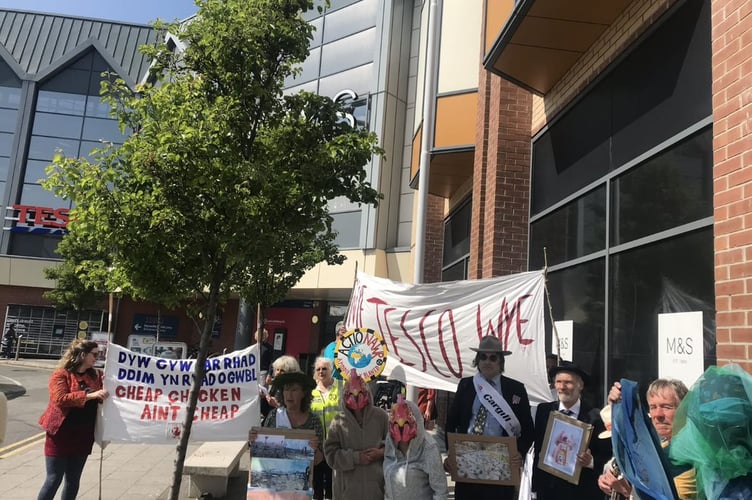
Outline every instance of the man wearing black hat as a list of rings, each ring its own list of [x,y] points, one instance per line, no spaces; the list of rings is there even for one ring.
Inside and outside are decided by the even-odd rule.
[[[447,416],[445,433],[476,434],[490,436],[516,436],[519,456],[513,458],[513,466],[521,466],[522,460],[521,456],[526,453],[534,438],[533,425],[527,391],[522,383],[502,375],[504,368],[504,357],[512,353],[504,350],[500,340],[492,336],[485,336],[481,340],[477,349],[471,349],[477,353],[472,365],[478,368],[478,372],[472,377],[467,377],[460,380],[453,402]],[[455,500],[504,500],[516,498],[514,487],[468,483],[457,481],[455,485]],[[456,466],[447,459],[445,469],[450,473]]]
[[[577,461],[582,467],[579,481],[576,485],[555,476],[537,467],[550,415],[553,412],[561,412],[580,421],[595,426],[592,434],[596,435],[605,430],[598,408],[593,408],[581,399],[582,392],[589,379],[588,374],[576,365],[565,361],[550,370],[549,374],[553,380],[558,399],[552,402],[540,404],[537,409],[535,421],[535,466],[533,472],[533,490],[538,500],[570,499],[602,500],[603,494],[598,487],[597,482],[598,475],[611,454],[610,441],[604,440],[591,441],[588,449],[577,457]]]

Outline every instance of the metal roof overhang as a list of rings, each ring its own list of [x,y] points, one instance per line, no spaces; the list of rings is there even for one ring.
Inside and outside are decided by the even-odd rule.
[[[581,0],[574,2],[559,0],[519,0],[484,60],[484,68],[538,94],[544,95],[554,86],[617,18],[633,0]]]

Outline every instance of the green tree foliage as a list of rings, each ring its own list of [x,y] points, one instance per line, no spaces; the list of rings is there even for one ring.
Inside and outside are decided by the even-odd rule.
[[[312,0],[198,0],[199,15],[183,25],[156,25],[186,44],[186,50],[176,53],[165,44],[142,48],[153,60],[151,83],[139,88],[137,96],[120,80],[103,83],[103,96],[110,102],[124,130],[134,131],[121,147],[104,147],[93,161],[57,156],[45,186],[73,202],[68,233],[58,248],[65,261],[56,272],[59,295],[119,288],[129,296],[177,308],[200,297],[206,305],[195,379],[200,382],[216,308],[233,292],[252,303],[272,304],[281,299],[308,269],[321,262],[340,263],[327,202],[341,195],[356,203],[375,204],[380,197],[367,180],[364,166],[379,150],[375,134],[353,129],[341,118],[340,109],[331,99],[308,93],[283,95],[283,82],[307,56],[313,29],[299,14],[314,7]],[[178,454],[173,492],[176,498],[199,382],[195,382]]]

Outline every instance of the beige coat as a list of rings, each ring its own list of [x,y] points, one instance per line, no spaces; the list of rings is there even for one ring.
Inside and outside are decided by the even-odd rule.
[[[359,424],[352,413],[341,405],[343,409],[334,419],[329,430],[324,447],[326,461],[334,471],[333,492],[333,500],[383,500],[385,496],[382,461],[365,465],[359,465],[359,452],[369,448],[383,447],[388,430],[388,416],[386,412],[370,404],[364,410],[363,426]]]

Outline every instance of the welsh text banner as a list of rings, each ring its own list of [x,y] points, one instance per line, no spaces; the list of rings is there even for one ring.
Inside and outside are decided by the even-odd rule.
[[[384,374],[418,386],[454,391],[459,378],[473,375],[476,371],[471,364],[480,338],[486,335],[495,335],[512,354],[506,358],[505,374],[525,384],[532,404],[551,399],[545,368],[544,298],[544,276],[542,270],[497,278],[415,285],[400,283],[359,273],[351,298],[346,324],[347,328],[370,328],[383,334],[388,350],[387,367]]]
[[[133,352],[118,345],[109,344],[105,369],[104,386],[111,394],[102,406],[101,440],[140,443],[170,443],[178,440],[182,432],[196,361],[189,359],[165,359]],[[200,390],[190,438],[197,441],[228,441],[245,440],[251,427],[259,425],[257,348],[252,346],[243,350],[206,360],[207,370]]]

